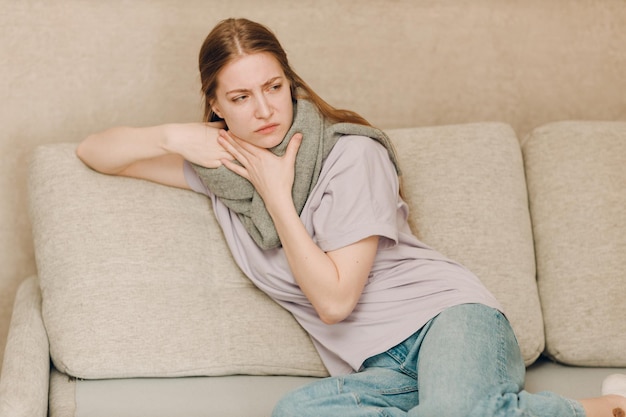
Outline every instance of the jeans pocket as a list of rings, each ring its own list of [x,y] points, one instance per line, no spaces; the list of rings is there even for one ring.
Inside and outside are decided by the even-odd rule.
[[[410,393],[417,393],[417,381],[398,370],[394,370],[386,368],[367,368],[366,370],[344,377],[344,387],[350,390],[376,393],[380,395],[392,395]]]

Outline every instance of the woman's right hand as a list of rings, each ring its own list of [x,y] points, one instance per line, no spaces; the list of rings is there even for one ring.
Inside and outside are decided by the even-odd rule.
[[[181,124],[168,124],[138,128],[130,127],[114,127],[98,133],[91,134],[78,145],[76,154],[84,163],[93,169],[104,174],[124,176],[143,179],[167,185],[183,188],[189,188],[184,175],[183,165],[185,160],[207,167],[214,168],[221,165],[220,160],[232,160],[233,158],[218,142],[219,129],[224,127],[223,123],[185,123]]]
[[[219,130],[225,127],[224,123],[220,122],[213,122],[211,123],[195,123],[173,124],[167,125],[165,133],[165,143],[164,147],[170,152],[178,154],[188,161],[209,168],[216,168],[222,165],[221,160],[232,160],[235,158],[218,143]]]

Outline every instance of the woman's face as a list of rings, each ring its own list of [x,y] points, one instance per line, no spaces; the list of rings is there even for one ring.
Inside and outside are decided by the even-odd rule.
[[[224,67],[218,75],[215,100],[211,104],[213,111],[220,117],[224,119],[231,133],[245,141],[264,148],[271,148],[279,144],[283,139],[291,126],[293,117],[293,106],[289,83],[278,61],[270,53],[256,53],[236,58]]]

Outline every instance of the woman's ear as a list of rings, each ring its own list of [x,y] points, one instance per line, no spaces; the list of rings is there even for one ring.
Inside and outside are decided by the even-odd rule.
[[[215,103],[211,103],[211,109],[215,115],[219,116],[218,117],[223,119],[221,112],[219,109],[219,108]]]

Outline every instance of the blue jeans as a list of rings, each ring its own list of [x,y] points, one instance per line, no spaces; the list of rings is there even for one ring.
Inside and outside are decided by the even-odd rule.
[[[326,416],[359,417],[373,416],[380,417],[434,417],[547,416],[585,416],[581,403],[550,393],[531,394],[523,390],[525,369],[517,341],[508,321],[499,311],[479,304],[465,304],[447,309],[402,343],[381,354],[369,358],[358,373],[320,380],[293,391],[280,400],[273,413],[273,417],[315,417]]]

